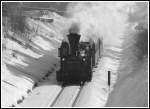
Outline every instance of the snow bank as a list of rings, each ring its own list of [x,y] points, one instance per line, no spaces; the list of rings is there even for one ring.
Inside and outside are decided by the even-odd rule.
[[[4,29],[2,38],[3,38],[2,63],[2,80],[1,78],[2,84],[2,105],[3,107],[14,106],[22,100],[27,96],[28,92],[32,91],[32,89],[37,82],[46,75],[51,73],[53,70],[57,65],[59,61],[57,57],[57,49],[63,37],[61,32],[64,30],[60,29],[59,31],[59,27],[64,28],[64,26],[62,27],[64,21],[62,17],[58,17],[62,19],[56,21],[56,24],[55,22],[50,24],[39,21],[29,18],[26,19],[26,22],[30,29],[28,33],[22,36],[22,35],[11,31],[11,30],[8,25],[3,26]]]
[[[104,107],[106,102],[107,102],[108,96],[109,98],[109,92],[110,94],[112,90],[113,92],[113,87],[117,80],[118,75],[117,72],[118,66],[119,66],[117,61],[112,61],[112,59],[108,57],[102,57],[99,61],[98,67],[93,69],[93,77],[91,82],[86,84],[82,91],[81,92],[81,93],[76,103],[75,107]],[[111,71],[111,85],[109,88],[108,85],[108,71]]]

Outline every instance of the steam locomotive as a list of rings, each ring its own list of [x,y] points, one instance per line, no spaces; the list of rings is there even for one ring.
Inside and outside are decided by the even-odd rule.
[[[87,81],[88,82],[92,80],[92,68],[96,66],[98,59],[100,56],[101,52],[100,51],[101,41],[102,40],[98,39],[97,43],[93,43],[95,42],[92,40],[85,42],[79,42],[81,35],[80,35],[76,33],[71,33],[67,35],[69,42],[65,41],[62,41],[60,48],[58,48],[60,60],[60,69],[56,74],[56,78],[58,82],[69,83],[83,83]]]

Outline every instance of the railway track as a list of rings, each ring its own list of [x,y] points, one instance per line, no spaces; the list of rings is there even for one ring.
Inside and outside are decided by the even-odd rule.
[[[55,103],[63,91],[64,89],[64,87],[62,87],[62,88],[52,103],[49,104],[50,107],[53,107]]]
[[[80,94],[83,87],[84,86],[80,87],[80,89],[76,97],[76,98],[73,103],[72,106],[73,108],[75,106],[76,102],[77,101]]]
[[[78,98],[83,87],[84,86],[69,86],[65,87],[62,87],[62,88],[56,97],[54,101],[50,104],[48,105],[51,107],[73,107],[74,106],[76,101]]]

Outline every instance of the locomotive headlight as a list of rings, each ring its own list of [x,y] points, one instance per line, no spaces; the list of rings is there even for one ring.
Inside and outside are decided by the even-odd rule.
[[[87,59],[83,58],[83,62],[84,61]]]
[[[62,61],[65,61],[65,58],[62,58]]]

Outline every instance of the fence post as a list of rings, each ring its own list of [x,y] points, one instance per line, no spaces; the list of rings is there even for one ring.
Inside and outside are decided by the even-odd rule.
[[[108,84],[110,90],[111,80],[111,73],[112,72],[108,71]]]

